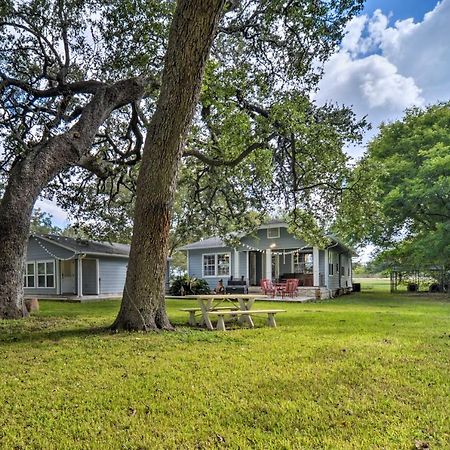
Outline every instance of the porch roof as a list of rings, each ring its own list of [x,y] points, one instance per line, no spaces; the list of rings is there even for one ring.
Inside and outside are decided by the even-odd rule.
[[[47,234],[44,235],[36,234],[31,235],[31,236],[51,243],[72,251],[77,254],[88,254],[102,256],[112,256],[127,257],[129,256],[130,246],[126,244],[94,241],[90,240],[78,239],[63,236]]]

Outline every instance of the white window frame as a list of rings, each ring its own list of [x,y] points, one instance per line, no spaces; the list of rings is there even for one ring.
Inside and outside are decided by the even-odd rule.
[[[35,289],[36,287],[36,266],[34,261],[28,261],[25,263],[24,274],[24,288]],[[29,286],[28,283],[28,278],[33,277],[34,282],[34,286]],[[28,271],[28,267],[29,265],[33,265],[34,270],[33,274],[29,274]]]
[[[267,239],[275,239],[280,238],[280,227],[276,227],[272,228],[267,228]],[[277,232],[273,235],[271,235],[271,231],[272,232],[275,231]]]
[[[202,272],[202,278],[211,278],[226,277],[230,277],[231,271],[231,252],[221,252],[217,253],[203,253],[201,258]],[[228,274],[218,274],[218,256],[221,255],[227,255],[229,260]],[[204,257],[206,256],[214,256],[214,275],[205,275],[204,272]]]
[[[56,287],[56,269],[55,260],[39,260],[35,261],[35,288],[40,289],[55,289]],[[38,264],[40,263],[44,263],[45,270],[45,274],[38,274]],[[53,267],[53,273],[49,274],[47,274],[47,263],[52,263]],[[39,286],[39,276],[44,276],[45,278],[45,286]],[[48,276],[53,276],[53,286],[47,286],[48,282]]]

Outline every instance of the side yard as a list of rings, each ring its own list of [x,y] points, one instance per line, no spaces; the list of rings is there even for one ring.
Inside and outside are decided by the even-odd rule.
[[[254,330],[238,329],[224,333],[188,328],[186,314],[177,309],[193,305],[190,301],[168,300],[169,315],[178,328],[177,332],[154,334],[111,334],[104,328],[114,320],[119,301],[79,304],[41,302],[41,311],[30,319],[20,322],[0,323],[0,448],[145,449],[239,448],[374,449],[450,448],[448,401],[450,386],[450,301],[444,297],[420,298],[403,295],[394,296],[374,289],[367,292],[316,303],[282,305],[288,312],[279,316],[277,329],[266,328],[261,317]],[[281,304],[274,302],[263,306],[277,308]]]

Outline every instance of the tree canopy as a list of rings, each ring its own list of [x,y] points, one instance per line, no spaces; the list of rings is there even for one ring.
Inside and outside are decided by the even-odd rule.
[[[295,229],[315,240],[333,221],[343,192],[350,189],[348,161],[342,150],[344,144],[360,139],[366,121],[358,122],[349,108],[332,105],[317,106],[309,99],[321,75],[321,65],[335,49],[343,35],[345,23],[361,9],[362,0],[277,1],[205,2],[205,10],[195,9],[195,3],[180,0],[177,4],[165,1],[111,2],[34,0],[24,3],[8,2],[2,6],[0,26],[6,37],[1,44],[0,80],[2,116],[0,131],[5,145],[0,167],[6,185],[0,208],[1,247],[10,251],[0,259],[6,261],[0,273],[18,273],[33,204],[42,190],[82,198],[86,189],[104,201],[120,195],[125,199],[136,190],[136,172],[156,188],[141,203],[137,202],[134,225],[140,214],[151,215],[142,209],[145,201],[149,204],[162,196],[170,207],[174,197],[166,188],[175,189],[179,167],[186,201],[180,205],[185,223],[226,232],[255,226],[263,213],[276,207],[291,211],[288,219]],[[171,78],[170,68],[185,64],[184,57],[169,46],[168,29],[175,43],[187,23],[176,13],[182,9],[196,20],[211,24],[204,11],[218,13],[210,48],[199,60],[189,62],[195,70],[184,72],[196,79],[207,72],[197,97],[194,88],[190,97]],[[173,154],[158,146],[154,154],[145,158],[144,139],[148,148],[154,148],[155,142],[186,129],[178,124],[191,119],[190,107],[169,102],[172,88],[185,102],[193,101],[193,124],[179,143],[181,151],[172,162]],[[12,299],[17,291],[4,275],[5,283],[0,278],[0,294]],[[159,264],[152,273],[159,273],[167,243],[160,241]],[[155,114],[164,102],[172,107],[171,116]],[[165,134],[159,134],[153,125],[159,120]],[[164,72],[169,75],[170,89],[163,83]],[[160,183],[150,177],[159,170]],[[20,248],[11,246],[11,241],[22,242]],[[158,228],[158,213],[151,224]],[[181,30],[174,30],[175,18]],[[24,184],[28,189],[17,195]],[[8,286],[8,292],[2,293],[2,286]],[[181,116],[181,105],[186,114]]]
[[[441,103],[424,109],[414,108],[407,111],[403,119],[389,124],[382,125],[379,134],[369,145],[367,155],[358,170],[366,170],[365,176],[370,179],[371,205],[368,209],[368,216],[364,222],[366,239],[390,252],[385,254],[393,263],[415,265],[449,265],[450,258],[450,103]]]

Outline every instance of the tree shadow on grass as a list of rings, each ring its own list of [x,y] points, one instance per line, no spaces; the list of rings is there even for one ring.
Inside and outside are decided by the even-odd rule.
[[[62,340],[74,338],[79,339],[108,336],[114,334],[109,327],[90,326],[92,327],[81,327],[52,330],[44,329],[23,331],[23,330],[15,332],[12,330],[8,332],[0,331],[0,346],[24,343],[55,343]]]

